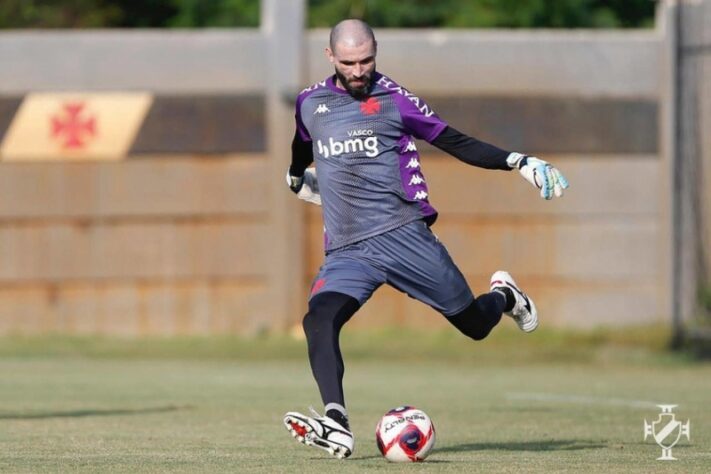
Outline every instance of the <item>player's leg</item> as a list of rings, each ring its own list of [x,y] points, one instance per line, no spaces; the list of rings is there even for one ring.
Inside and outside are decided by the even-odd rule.
[[[535,315],[535,308],[529,298],[524,295],[506,272],[498,272],[494,275],[504,281],[495,284],[492,276],[491,292],[475,298],[461,272],[451,258],[447,250],[423,222],[415,222],[371,240],[370,244],[383,255],[387,255],[388,269],[388,283],[412,297],[429,305],[441,313],[464,334],[476,340],[482,340],[499,323],[502,313],[511,315],[518,322],[522,319],[515,315],[518,310],[520,315],[526,313],[526,307],[532,309],[527,313]],[[527,331],[531,329],[521,327]]]
[[[445,315],[447,320],[465,335],[477,341],[485,338],[500,321],[507,304],[507,299],[502,293],[496,292],[481,295],[473,300],[471,304],[461,311],[453,315],[449,316]]]
[[[340,349],[339,337],[342,327],[384,281],[384,275],[360,259],[358,254],[359,246],[352,246],[328,256],[312,287],[309,309],[303,321],[303,326],[307,339],[309,359],[325,408],[326,416],[321,416],[312,409],[312,417],[296,412],[288,412],[284,418],[285,426],[297,440],[307,445],[318,447],[339,458],[347,457],[352,453],[354,441],[348,422],[343,390],[344,365]]]
[[[324,292],[316,295],[309,301],[309,310],[303,321],[303,327],[307,339],[309,359],[313,375],[318,385],[326,414],[348,428],[342,382],[344,373],[344,366],[339,341],[340,331],[345,324],[360,307],[358,300],[346,294],[335,292]]]
[[[508,272],[498,271],[492,275],[490,282],[491,292],[477,297],[469,306],[459,313],[447,317],[448,321],[456,327],[464,334],[475,340],[480,340],[486,337],[501,319],[502,313],[512,317],[523,332],[531,332],[537,328],[538,324],[537,311],[532,299],[522,292]]]
[[[373,252],[377,252],[387,264],[387,281],[391,286],[428,305],[448,317],[478,308],[476,301],[463,275],[451,258],[446,249],[423,221],[416,221],[370,240],[368,244],[374,247]],[[485,306],[478,312],[487,313],[490,308],[493,313],[498,309],[495,303],[492,309],[489,301],[485,299],[478,304]]]
[[[318,385],[325,408],[325,417],[312,410],[311,416],[292,411],[285,415],[284,422],[287,429],[297,440],[307,445],[318,447],[339,458],[349,457],[352,452],[354,443],[353,435],[350,429],[346,412],[342,385],[344,370],[344,366],[339,343],[339,337],[342,327],[360,307],[358,300],[346,294],[335,292],[325,292],[315,295],[309,302],[309,309],[303,321],[303,327],[307,339],[309,359],[313,375]]]
[[[497,271],[492,276],[490,282],[490,287],[492,292],[498,292],[506,296],[507,300],[507,305],[503,312],[513,318],[521,330],[525,332],[532,332],[537,328],[538,324],[537,310],[533,300],[520,289],[509,273],[502,271]]]

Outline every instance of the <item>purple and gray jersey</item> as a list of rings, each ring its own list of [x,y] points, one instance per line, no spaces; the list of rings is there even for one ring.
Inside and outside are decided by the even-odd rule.
[[[346,91],[337,87],[333,76],[302,91],[298,97],[296,107],[297,130],[302,141],[311,142],[322,201],[326,237],[326,252],[394,229],[419,219],[432,223],[438,214],[428,201],[428,190],[415,144],[415,138],[432,142],[448,125],[423,101],[387,77],[376,72],[373,76],[374,85],[367,99],[358,101]]]

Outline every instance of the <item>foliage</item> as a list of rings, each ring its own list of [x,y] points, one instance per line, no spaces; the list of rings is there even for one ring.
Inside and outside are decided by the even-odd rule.
[[[173,27],[215,27],[248,26],[256,27],[259,23],[259,0],[225,0],[219,1],[189,0],[172,0],[177,10],[176,15],[167,20],[167,25]]]
[[[518,28],[615,28],[648,27],[653,24],[655,4],[654,0],[529,0],[525,2],[513,0],[309,0],[308,24],[312,27],[329,27],[344,18],[362,18],[375,27],[438,27],[471,28],[503,27]],[[127,28],[148,27],[155,28],[178,27],[191,28],[214,27],[255,27],[259,25],[260,0],[143,0],[139,2],[128,0],[3,0],[0,4],[0,28]]]
[[[310,5],[310,25],[323,27],[331,25],[343,18],[351,17],[362,18],[375,27],[467,27],[554,28],[606,28],[650,26],[653,22],[654,2],[647,0],[530,0],[523,2],[516,0],[476,0],[472,1],[442,0],[435,2],[427,0],[311,0]]]
[[[114,24],[121,19],[123,13],[120,6],[117,2],[108,2],[100,0],[71,0],[67,1],[55,0],[3,0],[0,4],[0,28],[95,28]]]

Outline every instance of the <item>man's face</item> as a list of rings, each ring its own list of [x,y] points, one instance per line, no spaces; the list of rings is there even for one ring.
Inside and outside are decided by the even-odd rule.
[[[371,89],[373,72],[375,71],[375,66],[376,46],[373,41],[367,41],[364,43],[355,47],[340,43],[336,44],[334,51],[327,47],[326,51],[329,61],[334,65],[339,85],[343,87],[346,91],[354,97],[359,99],[365,97]]]

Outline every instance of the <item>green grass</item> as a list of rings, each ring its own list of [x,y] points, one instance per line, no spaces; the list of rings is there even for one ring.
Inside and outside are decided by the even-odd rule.
[[[306,410],[310,403],[320,409],[318,395],[306,361],[304,343],[289,337],[148,339],[126,340],[105,338],[17,337],[0,338],[0,472],[151,472],[547,472],[711,472],[711,365],[665,351],[666,333],[658,327],[587,333],[538,331],[530,336],[507,330],[498,331],[483,343],[473,343],[451,331],[426,334],[412,331],[345,332],[346,391],[357,445],[353,457],[341,462],[295,442],[281,425],[281,416],[288,410]],[[405,403],[417,406],[429,413],[437,428],[437,445],[427,462],[415,465],[391,465],[381,458],[374,443],[374,426],[385,410]],[[643,441],[643,421],[657,419],[656,403],[674,403],[679,418],[691,420],[691,441],[682,440],[673,450],[677,462],[656,461],[662,450],[651,440]]]

